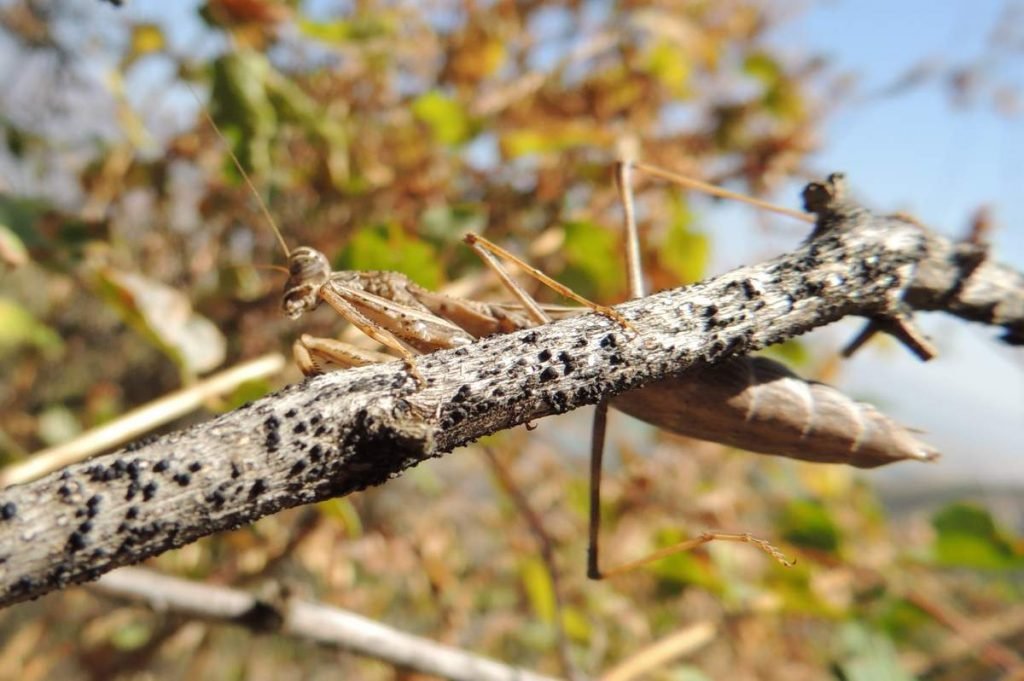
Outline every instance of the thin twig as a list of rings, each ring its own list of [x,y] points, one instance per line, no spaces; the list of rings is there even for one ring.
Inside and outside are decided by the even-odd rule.
[[[647,678],[651,673],[673,661],[690,655],[714,640],[718,628],[708,620],[687,626],[636,652],[608,671],[602,676],[600,681],[630,681],[641,678]]]

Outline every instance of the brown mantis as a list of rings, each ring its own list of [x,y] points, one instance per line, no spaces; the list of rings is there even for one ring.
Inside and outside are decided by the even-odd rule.
[[[739,357],[642,387],[613,399],[610,404],[651,424],[676,433],[764,453],[819,462],[841,462],[864,468],[904,459],[931,460],[937,453],[869,404],[856,402],[830,386],[803,380],[778,363],[763,357]],[[370,338],[397,353],[405,361],[414,380],[424,383],[416,367],[416,355],[466,345],[484,336],[528,328],[568,313],[566,308],[545,309],[510,277],[497,258],[508,260],[545,285],[631,330],[631,325],[614,310],[586,300],[497,245],[475,234],[465,239],[519,301],[519,306],[468,300],[428,291],[398,272],[333,271],[326,256],[311,247],[289,248],[261,198],[260,205],[287,258],[289,277],[283,290],[282,309],[293,320],[325,303]],[[601,571],[598,560],[600,477],[608,404],[603,401],[595,414],[592,447],[588,576],[595,579],[618,574],[670,554],[716,540],[752,543],[784,563],[788,563],[770,543],[746,534],[709,532],[613,570]],[[807,215],[754,200],[646,164],[620,163],[616,165],[616,178],[625,215],[628,248],[627,257],[631,295],[638,298],[645,294],[639,259],[638,236],[630,177],[634,167],[660,178],[807,220]],[[391,355],[364,349],[338,340],[302,335],[292,346],[297,364],[307,376],[322,372],[327,362],[348,368],[394,359]],[[254,194],[259,196],[234,153],[231,158]]]

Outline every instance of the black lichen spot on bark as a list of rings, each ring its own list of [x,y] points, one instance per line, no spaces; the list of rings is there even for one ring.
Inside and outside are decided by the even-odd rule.
[[[69,537],[66,544],[66,550],[73,553],[85,548],[87,544],[87,541],[85,537],[77,531],[74,531]]]
[[[134,505],[129,507],[124,517],[128,520],[133,520],[137,518],[139,514],[139,507]]]
[[[472,393],[472,390],[469,384],[462,384],[456,392],[451,401],[454,403],[460,403],[466,401]]]
[[[545,349],[539,352],[537,357],[539,361],[544,362],[551,360],[552,354],[549,349]]]
[[[541,382],[545,382],[556,379],[559,377],[558,371],[552,367],[548,366],[540,373],[539,379]]]
[[[555,413],[562,413],[566,411],[568,407],[568,397],[564,391],[557,391],[548,397],[548,402]]]
[[[605,349],[617,347],[617,342],[613,334],[608,334],[602,338],[599,343],[600,347]]]
[[[557,359],[563,364],[563,375],[568,376],[575,369],[576,363],[575,359],[565,351],[560,351]]]
[[[293,431],[296,434],[304,434],[307,430],[307,426],[305,422],[299,422],[294,426]]]
[[[175,474],[172,478],[172,480],[182,487],[185,487],[189,485],[191,481],[191,476],[187,473],[181,472]]]
[[[231,462],[231,478],[236,479],[241,476],[242,472],[240,466],[235,462]]]
[[[295,408],[291,408],[285,413],[285,417],[288,418],[294,418],[298,413],[296,409]]]
[[[198,473],[202,468],[202,464],[198,461],[194,461],[188,465],[188,471],[192,473]]]
[[[522,337],[522,342],[525,344],[535,344],[539,338],[539,334],[535,331],[531,331]]]
[[[170,463],[168,459],[164,458],[156,462],[153,467],[153,471],[156,473],[160,473],[164,472],[169,469]]]
[[[0,508],[0,520],[7,521],[14,519],[17,515],[17,505],[13,502],[5,502]]]
[[[125,501],[131,501],[139,493],[141,488],[139,484],[133,481],[129,483],[127,487],[125,497]]]
[[[142,487],[143,499],[144,501],[148,501],[152,499],[155,495],[158,489],[158,485],[155,481],[151,481]]]
[[[148,435],[130,443],[124,447],[124,451],[129,452],[136,451],[156,441],[160,437],[155,435]]]
[[[249,494],[249,499],[254,500],[268,490],[266,483],[262,478],[255,480],[250,489]]]
[[[290,469],[288,473],[288,477],[293,477],[298,475],[302,473],[305,469],[307,465],[306,461],[300,459],[295,462]]]

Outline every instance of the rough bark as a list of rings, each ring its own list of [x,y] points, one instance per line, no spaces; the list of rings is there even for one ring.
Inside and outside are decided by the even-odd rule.
[[[106,455],[0,493],[0,606],[95,578],[108,571],[287,508],[345,494],[386,481],[411,466],[493,432],[587,405],[694,367],[748,353],[850,315],[884,318],[906,313],[906,305],[949,313],[1002,327],[1005,342],[1024,343],[1024,277],[989,261],[983,250],[955,245],[907,219],[876,216],[842,198],[841,183],[809,186],[804,200],[819,217],[814,233],[804,246],[770,261],[737,270],[704,282],[633,301],[617,307],[637,332],[594,313],[516,333],[488,338],[463,348],[431,354],[417,363],[426,385],[417,385],[401,361],[335,373],[306,381],[203,424]]]

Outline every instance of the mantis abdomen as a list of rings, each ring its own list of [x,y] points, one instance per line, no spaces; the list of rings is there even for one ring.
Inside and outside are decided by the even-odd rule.
[[[778,362],[764,357],[739,357],[712,366],[693,370],[621,395],[611,402],[615,408],[660,428],[682,435],[763,453],[816,462],[843,463],[863,468],[871,468],[905,459],[932,460],[939,455],[935,449],[919,441],[910,430],[891,419],[869,404],[855,400],[829,385],[803,379]]]

